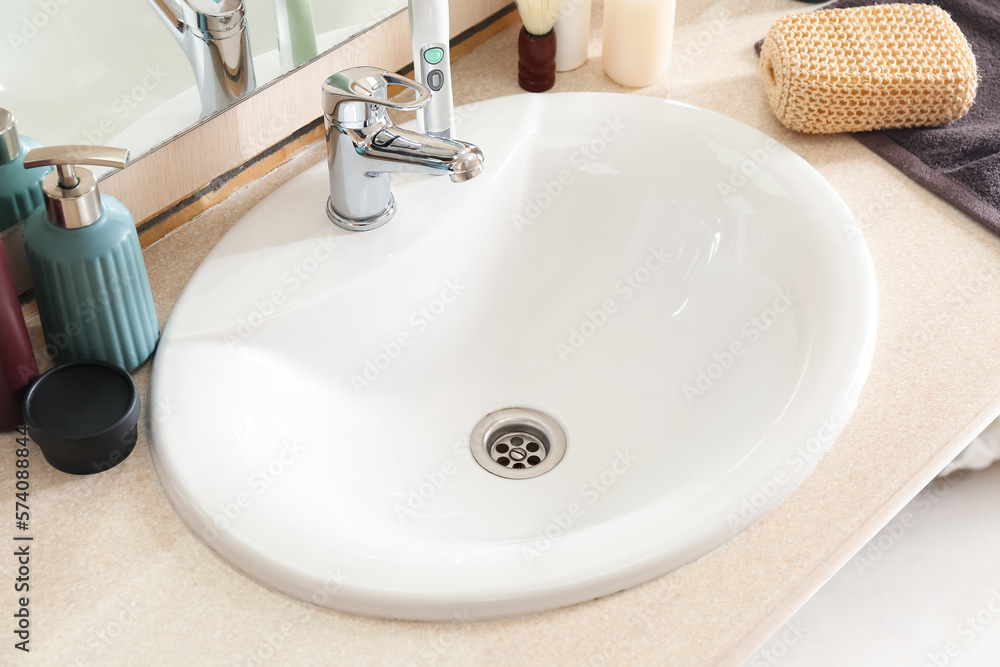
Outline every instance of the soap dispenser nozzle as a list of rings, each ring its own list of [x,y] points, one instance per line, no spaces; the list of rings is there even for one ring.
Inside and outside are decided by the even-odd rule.
[[[82,228],[94,223],[101,217],[103,209],[96,179],[91,171],[77,166],[86,165],[123,168],[129,159],[129,151],[125,149],[100,146],[68,145],[32,149],[25,155],[24,168],[55,166],[56,170],[46,176],[42,185],[49,220],[57,226],[70,229]]]

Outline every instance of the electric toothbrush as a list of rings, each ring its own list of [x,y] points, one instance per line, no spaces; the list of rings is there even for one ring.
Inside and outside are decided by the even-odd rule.
[[[431,136],[451,139],[454,114],[450,64],[449,35],[449,0],[409,0],[409,13],[411,29],[415,79],[432,91],[431,99],[425,106],[417,111],[418,130]]]

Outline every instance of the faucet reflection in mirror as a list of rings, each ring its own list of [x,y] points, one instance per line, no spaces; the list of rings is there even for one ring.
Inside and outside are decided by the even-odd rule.
[[[243,0],[147,0],[169,29],[189,60],[194,73],[201,101],[202,117],[206,117],[230,105],[255,90],[256,85]]]
[[[408,78],[374,67],[362,66],[345,70],[328,78],[323,85],[323,104],[331,197],[327,207],[328,216],[339,227],[354,231],[372,230],[388,222],[395,212],[395,201],[390,188],[390,173],[413,173],[449,176],[454,183],[468,181],[483,172],[484,155],[478,147],[463,141],[432,137],[395,126],[385,109],[414,111],[425,106],[431,100],[431,90]],[[388,99],[389,85],[403,86],[416,92],[416,99],[406,102]]]

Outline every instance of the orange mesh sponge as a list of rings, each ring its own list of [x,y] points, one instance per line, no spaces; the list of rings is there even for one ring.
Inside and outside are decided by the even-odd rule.
[[[892,4],[817,11],[783,17],[772,26],[762,46],[760,65],[769,103],[778,120],[793,130],[811,133],[828,133],[938,125],[958,119],[968,111],[975,98],[977,75],[975,56],[960,29],[945,11],[935,6],[919,4]]]

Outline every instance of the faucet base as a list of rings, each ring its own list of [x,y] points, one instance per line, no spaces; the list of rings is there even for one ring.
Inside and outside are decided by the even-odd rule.
[[[329,218],[334,224],[343,229],[350,231],[367,231],[375,229],[389,222],[395,213],[396,209],[394,196],[390,194],[389,201],[385,209],[381,212],[373,216],[365,218],[353,218],[340,215],[334,208],[330,199],[328,198],[326,209],[327,214]]]

